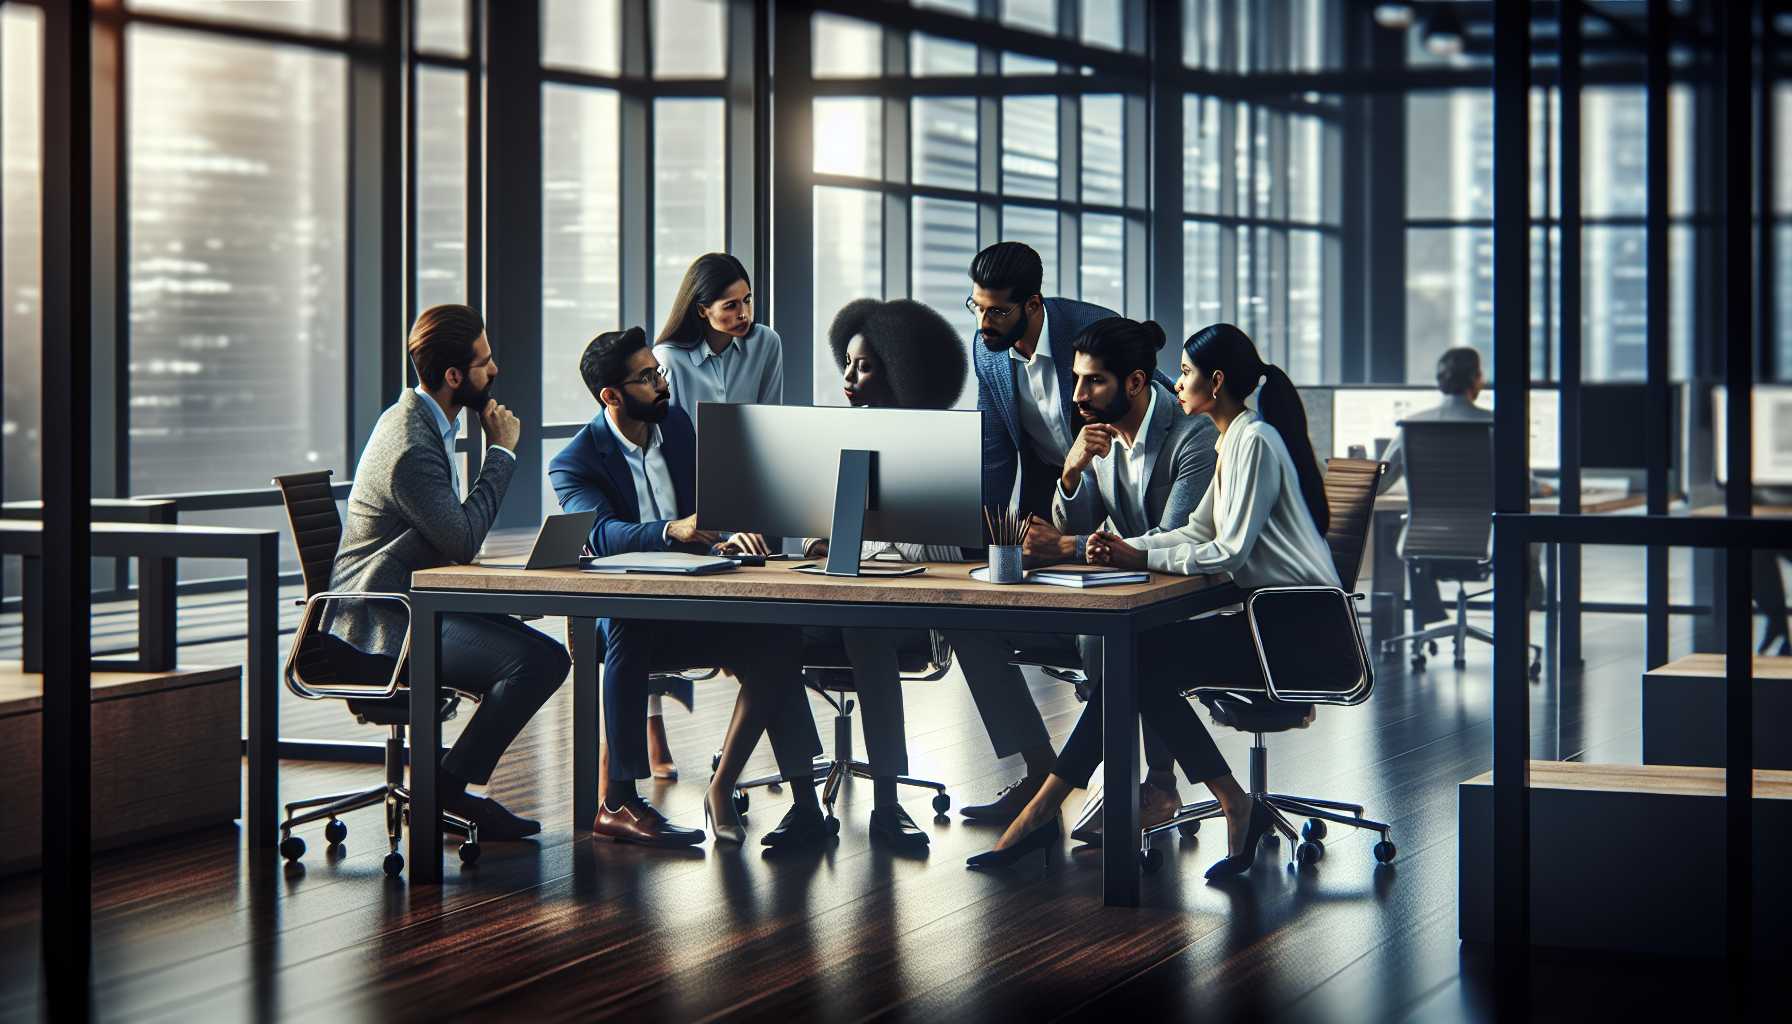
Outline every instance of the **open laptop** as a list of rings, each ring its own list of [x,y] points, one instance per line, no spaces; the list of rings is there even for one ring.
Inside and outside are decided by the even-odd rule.
[[[527,561],[523,563],[481,562],[484,567],[533,570],[559,568],[576,568],[596,518],[596,511],[577,512],[551,515],[541,525]]]

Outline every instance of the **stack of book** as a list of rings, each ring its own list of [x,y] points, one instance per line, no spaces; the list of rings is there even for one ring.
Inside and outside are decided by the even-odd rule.
[[[1028,576],[1031,581],[1058,586],[1081,588],[1143,583],[1150,582],[1149,572],[1109,568],[1100,566],[1055,565],[1032,571]]]

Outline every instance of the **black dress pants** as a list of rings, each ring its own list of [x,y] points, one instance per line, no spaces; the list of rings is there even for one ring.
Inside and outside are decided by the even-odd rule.
[[[1244,614],[1227,614],[1180,621],[1140,635],[1138,655],[1138,708],[1147,732],[1155,731],[1192,783],[1202,783],[1229,773],[1230,769],[1201,718],[1182,693],[1196,686],[1228,686],[1261,691],[1265,685]],[[1103,731],[1102,701],[1098,695],[1090,699],[1059,756],[1054,773],[1074,786],[1086,787],[1102,759]]]
[[[606,646],[602,682],[605,736],[609,751],[609,775],[615,779],[637,780],[651,777],[645,734],[649,673],[720,667],[736,677],[740,685],[764,694],[771,710],[767,727],[780,773],[790,779],[811,773],[813,758],[823,750],[802,682],[802,636],[797,627],[667,621],[606,619],[601,624]]]
[[[443,770],[468,783],[486,784],[497,762],[531,717],[565,681],[571,661],[563,644],[514,618],[501,615],[448,614],[441,617],[439,672],[441,686],[483,695],[480,705],[441,763]]]

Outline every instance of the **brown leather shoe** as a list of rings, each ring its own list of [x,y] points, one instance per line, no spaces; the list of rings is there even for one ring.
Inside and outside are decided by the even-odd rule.
[[[684,847],[697,845],[705,839],[705,833],[701,830],[674,825],[643,798],[625,801],[620,807],[612,808],[602,803],[593,824],[593,834],[616,841],[659,847]]]
[[[995,799],[986,804],[965,806],[960,811],[961,815],[968,820],[1004,824],[1012,822],[1038,792],[1044,780],[1043,776],[1037,778],[1027,777],[1012,784],[998,793]]]
[[[1166,789],[1147,782],[1141,782],[1139,793],[1139,814],[1141,828],[1149,828],[1169,820],[1181,808],[1179,793],[1173,788]],[[1101,846],[1105,819],[1100,798],[1096,798],[1088,803],[1071,834],[1074,840],[1096,846]]]

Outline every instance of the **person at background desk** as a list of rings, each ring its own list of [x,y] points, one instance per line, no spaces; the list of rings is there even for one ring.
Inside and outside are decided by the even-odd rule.
[[[984,496],[987,503],[1006,506],[1020,476],[1019,509],[1024,513],[1049,517],[1052,488],[1077,432],[1072,419],[1074,382],[1068,355],[1071,342],[1095,321],[1118,315],[1103,307],[1068,299],[1042,297],[1043,266],[1038,253],[1021,242],[999,242],[979,252],[969,267],[973,288],[965,306],[977,320],[978,345],[972,345],[978,388],[977,408],[983,413]]]
[[[1440,405],[1409,415],[1407,419],[1492,423],[1494,412],[1474,404],[1486,386],[1478,351],[1469,345],[1449,348],[1439,357],[1436,370],[1437,387],[1444,397]],[[1437,581],[1424,563],[1412,562],[1406,564],[1414,616],[1420,626],[1448,617]],[[1402,429],[1389,444],[1382,458],[1388,467],[1379,486],[1384,494],[1405,474],[1405,437]],[[1540,567],[1541,547],[1532,544],[1529,548],[1529,603],[1533,611],[1542,607],[1543,588]],[[1533,478],[1530,489],[1533,497],[1553,495],[1554,489]]]
[[[1030,520],[1025,555],[1039,563],[1083,562],[1087,537],[1102,525],[1126,537],[1153,534],[1185,524],[1207,490],[1213,472],[1216,429],[1207,415],[1179,416],[1171,389],[1161,382],[1155,363],[1166,336],[1156,323],[1112,317],[1093,322],[1073,343],[1074,407],[1082,426],[1063,463],[1054,492],[1051,522]],[[949,630],[946,635],[960,661],[999,757],[1022,752],[1028,774],[984,814],[981,808],[966,809],[967,817],[1006,822],[1037,793],[1056,761],[1039,712],[1012,658],[1018,650],[1059,646],[1067,660],[1081,662],[1088,682],[1099,687],[1102,672],[1099,645],[1093,638],[1044,637]],[[1145,730],[1147,775],[1138,799],[1143,827],[1167,820],[1180,807],[1171,752],[1151,728]],[[1091,801],[1073,835],[1090,842],[1100,841],[1099,801]],[[1004,818],[994,810],[1012,808]]]
[[[330,585],[331,591],[409,593],[414,570],[474,562],[513,479],[521,427],[516,417],[490,395],[500,370],[479,313],[463,305],[438,305],[421,312],[409,333],[408,352],[421,384],[405,392],[378,419],[356,469]],[[468,793],[467,786],[486,784],[501,755],[565,678],[570,664],[564,645],[508,615],[449,614],[442,617],[439,642],[440,685],[484,696],[472,718],[440,763],[441,808],[477,823],[481,840],[515,840],[540,832],[540,823],[516,816],[491,799]],[[388,602],[332,601],[325,629],[362,651],[396,659],[410,630],[406,617]],[[479,414],[487,444],[479,476],[461,498],[456,448],[457,420],[464,408]]]
[[[829,343],[841,372],[842,392],[850,405],[859,408],[950,409],[958,400],[967,376],[965,349],[959,334],[934,310],[909,298],[885,302],[869,298],[852,301],[838,312],[829,329]],[[897,779],[909,773],[899,655],[904,646],[929,643],[927,631],[807,626],[803,631],[806,645],[843,648],[850,662],[863,715],[862,725],[875,794],[868,830],[872,841],[905,852],[921,852],[931,840],[899,804]],[[864,541],[860,558],[868,560],[892,553],[905,562],[964,562],[966,553],[958,547]],[[818,538],[805,541],[805,557],[825,557],[828,541]]]
[[[783,392],[782,341],[770,326],[754,322],[752,284],[741,260],[727,253],[706,253],[693,261],[684,275],[652,350],[667,378],[671,403],[695,426],[700,402],[781,404]],[[690,681],[669,675],[656,678],[648,703],[647,745],[654,778],[676,780],[678,772],[665,730],[662,698],[669,696],[692,712],[695,694]]]
[[[602,759],[601,802],[592,832],[607,838],[656,846],[687,846],[702,842],[705,832],[672,824],[638,792],[637,782],[652,773],[644,737],[650,673],[704,667],[725,667],[740,681],[740,690],[719,763],[704,798],[706,818],[714,825],[717,841],[744,842],[744,830],[732,798],[735,785],[762,732],[768,732],[794,804],[783,823],[764,838],[767,845],[820,842],[828,837],[812,780],[812,760],[822,749],[802,685],[800,634],[795,627],[605,619],[600,625],[606,642],[603,681],[605,748]],[[601,410],[550,463],[550,478],[563,510],[597,512],[588,545],[596,555],[667,551],[764,554],[764,538],[742,533],[729,538],[697,527],[695,512],[696,439],[688,416],[670,404],[666,378],[640,327],[597,335],[586,347],[578,368]]]
[[[1182,527],[1124,539],[1106,530],[1090,535],[1085,546],[1088,563],[1187,575],[1227,573],[1245,590],[1276,586],[1339,586],[1338,573],[1324,534],[1330,519],[1321,474],[1308,437],[1304,408],[1292,383],[1279,367],[1263,363],[1251,340],[1235,326],[1219,323],[1194,334],[1185,343],[1177,391],[1184,416],[1210,415],[1220,434],[1212,484]],[[1191,781],[1209,786],[1228,821],[1229,855],[1209,868],[1207,878],[1239,875],[1253,864],[1260,840],[1271,827],[1273,812],[1241,788],[1197,713],[1181,694],[1195,684],[1263,691],[1262,669],[1244,614],[1218,614],[1181,621],[1141,634],[1137,654],[1140,719],[1158,731]],[[1059,809],[1071,789],[1087,785],[1102,757],[1102,700],[1089,700],[1050,777],[990,851],[968,859],[969,867],[1000,867],[1059,839]],[[1244,404],[1261,384],[1260,414]],[[1132,856],[1131,846],[1121,845],[1120,855]]]

